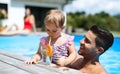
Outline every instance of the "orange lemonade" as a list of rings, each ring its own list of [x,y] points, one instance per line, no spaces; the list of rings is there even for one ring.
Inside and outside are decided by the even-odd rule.
[[[46,55],[50,57],[50,55],[51,57],[53,53],[51,45],[47,44],[46,47]]]

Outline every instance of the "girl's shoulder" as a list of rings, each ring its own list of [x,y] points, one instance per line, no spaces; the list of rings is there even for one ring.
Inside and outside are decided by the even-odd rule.
[[[67,40],[74,40],[74,36],[68,34],[62,33],[62,37]]]
[[[65,34],[63,32],[62,36],[62,40],[60,40],[66,44],[66,46],[70,46],[73,42],[74,38],[75,37],[67,34]]]
[[[48,37],[43,37],[40,39],[40,43],[45,44],[49,43],[48,42]]]

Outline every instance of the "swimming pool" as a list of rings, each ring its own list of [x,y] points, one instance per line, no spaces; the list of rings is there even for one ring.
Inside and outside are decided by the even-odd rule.
[[[36,52],[38,49],[39,44],[40,40],[40,38],[43,36],[38,35],[36,36],[8,36],[4,37],[6,36],[1,36],[0,39],[0,50],[4,50],[12,52],[18,54],[25,56],[32,57],[35,52],[36,54]],[[120,38],[116,37],[115,39],[114,37],[114,43],[112,47],[110,49],[100,56],[100,61],[105,68],[108,72],[108,74],[119,74],[120,72],[120,64],[119,60],[120,62],[120,56],[119,58],[120,52]],[[78,50],[80,45],[79,43],[79,39],[80,41],[83,37],[84,36],[76,35],[75,34],[75,38],[74,40],[76,49]]]

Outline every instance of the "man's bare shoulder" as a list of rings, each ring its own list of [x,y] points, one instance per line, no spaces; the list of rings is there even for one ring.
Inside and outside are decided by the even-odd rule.
[[[108,74],[107,71],[102,69],[95,70],[98,72],[94,73],[95,74],[97,73],[98,74]]]
[[[81,64],[83,60],[83,56],[77,55],[73,62],[70,62],[72,63],[67,66],[74,69],[78,69],[79,70],[81,66]]]
[[[100,63],[97,63],[95,68],[93,69],[95,69],[94,72],[96,72],[98,74],[109,74],[107,72]]]
[[[97,69],[99,70],[99,74],[108,74],[106,70],[102,67],[103,68]]]

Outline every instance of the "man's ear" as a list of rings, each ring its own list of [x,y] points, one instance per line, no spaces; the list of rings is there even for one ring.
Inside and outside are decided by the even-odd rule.
[[[99,47],[98,50],[99,55],[100,54],[104,52],[104,48],[103,47]]]

